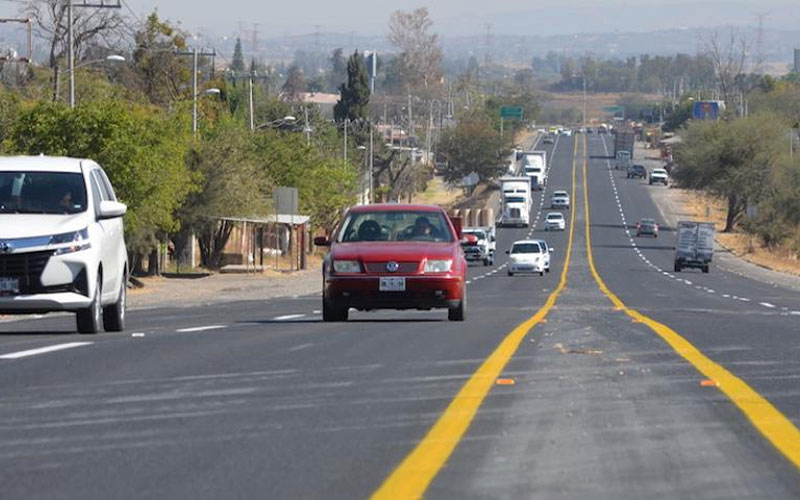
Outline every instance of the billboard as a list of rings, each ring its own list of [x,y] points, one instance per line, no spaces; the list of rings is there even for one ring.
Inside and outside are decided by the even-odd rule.
[[[698,120],[718,120],[720,117],[721,111],[725,109],[724,101],[695,101],[693,108],[693,119]]]

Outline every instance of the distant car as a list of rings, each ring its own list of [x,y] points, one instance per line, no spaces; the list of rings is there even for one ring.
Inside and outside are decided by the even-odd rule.
[[[636,164],[629,167],[627,173],[627,178],[634,178],[647,179],[647,172],[644,166]]]
[[[657,222],[653,219],[645,218],[640,220],[637,224],[636,231],[636,236],[639,237],[645,235],[651,235],[657,238],[658,236],[659,226]]]
[[[548,213],[545,219],[545,227],[544,227],[546,231],[561,230],[561,231],[565,230],[566,222],[562,213],[552,212]]]
[[[556,209],[570,209],[570,198],[569,194],[565,191],[555,191],[551,199],[551,208]]]
[[[553,136],[552,135],[548,135],[543,138],[543,144],[554,144],[555,140]]]
[[[592,134],[596,132],[595,131],[593,128],[589,127],[587,127],[585,132],[588,134]]]
[[[507,271],[508,276],[512,276],[516,273],[526,272],[535,273],[539,273],[542,277],[546,271],[545,262],[545,258],[546,254],[543,249],[538,240],[521,240],[513,243],[511,249],[506,251],[509,256],[508,270]]]
[[[410,204],[371,204],[351,208],[329,238],[325,236],[314,238],[315,245],[331,247],[323,263],[323,286],[322,309],[323,321],[347,321],[350,307],[362,310],[387,309],[412,309],[427,310],[437,308],[448,308],[448,320],[463,321],[465,317],[467,264],[460,246],[460,234],[443,209],[439,206]]]
[[[568,136],[572,136],[572,130],[567,128],[565,128],[560,131],[561,135]]]
[[[128,264],[123,222],[127,207],[118,201],[112,186],[102,168],[92,160],[41,156],[27,157],[0,158],[0,314],[46,313],[59,311],[76,313],[76,326],[79,333],[94,334],[102,328],[108,331],[122,331],[125,325]]]
[[[668,184],[668,180],[669,176],[666,170],[662,168],[658,168],[652,170],[650,174],[649,184],[663,183],[666,187]]]

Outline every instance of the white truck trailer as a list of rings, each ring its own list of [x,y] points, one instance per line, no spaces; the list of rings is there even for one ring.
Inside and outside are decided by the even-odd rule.
[[[521,226],[528,227],[530,223],[530,213],[532,204],[531,187],[531,178],[526,176],[520,177],[504,177],[500,178],[502,194],[502,212],[500,220],[500,226]]]

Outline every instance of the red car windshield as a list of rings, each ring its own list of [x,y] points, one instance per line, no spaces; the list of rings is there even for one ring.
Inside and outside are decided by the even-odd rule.
[[[345,221],[339,234],[338,241],[343,242],[398,241],[453,242],[453,235],[444,215],[442,212],[389,210],[351,213]]]

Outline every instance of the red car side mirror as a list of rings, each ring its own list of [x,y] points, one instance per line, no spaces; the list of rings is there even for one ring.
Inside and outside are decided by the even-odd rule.
[[[314,238],[313,242],[315,246],[330,246],[331,242],[328,236],[318,236]]]

